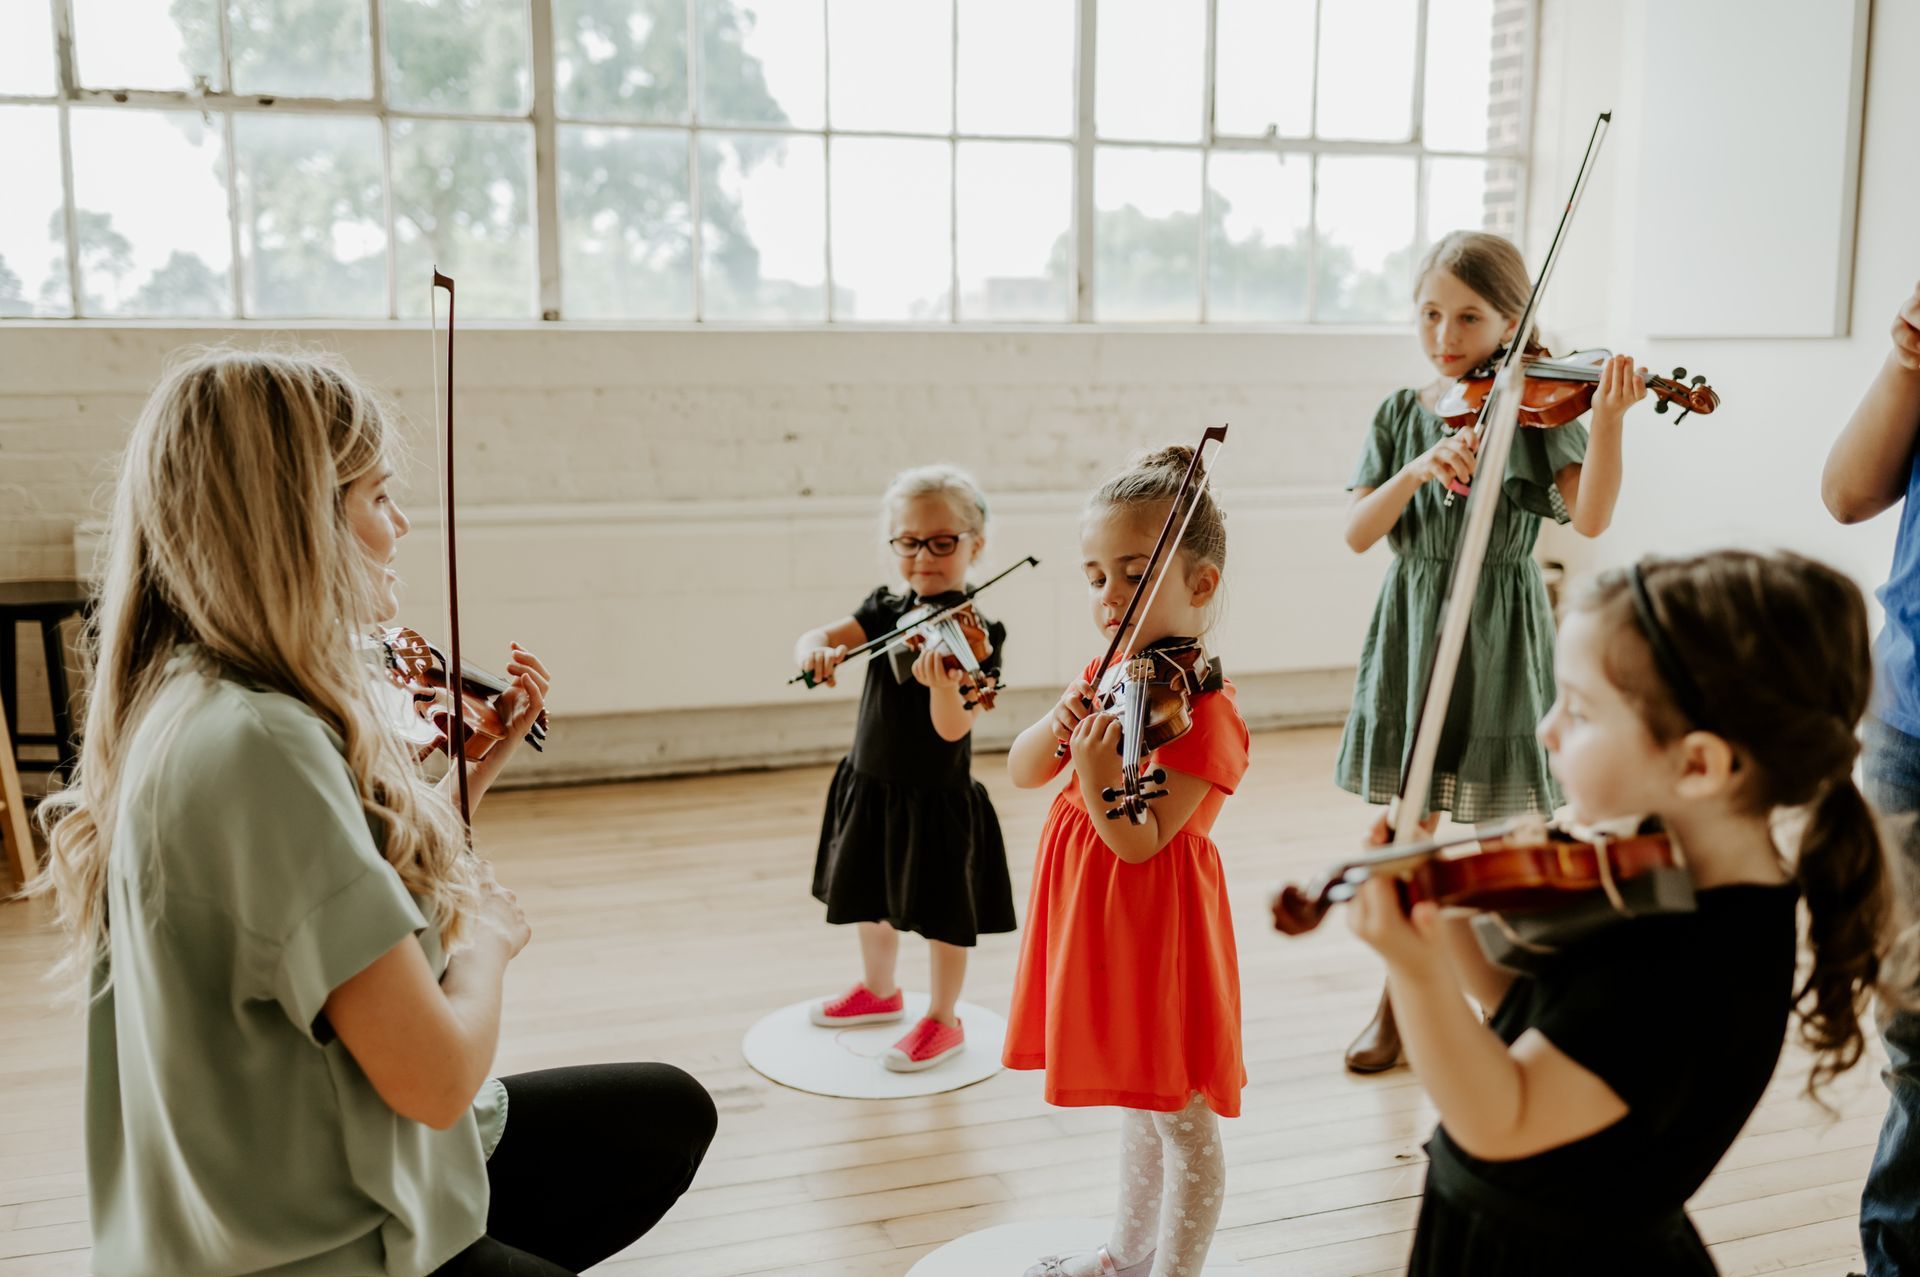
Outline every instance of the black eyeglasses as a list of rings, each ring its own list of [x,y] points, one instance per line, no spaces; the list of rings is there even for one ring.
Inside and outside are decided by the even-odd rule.
[[[924,539],[908,536],[896,536],[887,543],[899,557],[908,558],[915,557],[923,547],[933,556],[941,558],[951,556],[957,549],[961,539],[972,534],[963,532],[959,534],[944,534]]]

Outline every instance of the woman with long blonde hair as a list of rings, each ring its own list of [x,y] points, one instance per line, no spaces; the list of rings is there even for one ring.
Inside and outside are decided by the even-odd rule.
[[[72,783],[41,806],[52,856],[30,891],[50,898],[69,939],[67,967],[89,989],[85,1110],[94,1271],[101,1274],[566,1274],[600,1261],[648,1230],[686,1189],[714,1133],[714,1107],[701,1085],[670,1065],[601,1065],[490,1079],[506,966],[531,936],[517,901],[470,850],[447,784],[427,781],[383,712],[358,637],[398,611],[393,554],[409,523],[392,498],[394,429],[376,399],[342,365],[314,356],[216,350],[181,360],[162,379],[132,432],[114,500],[105,569],[87,637],[93,664],[83,746]],[[467,773],[474,802],[485,794],[544,705],[550,682],[541,660],[516,644],[508,662],[507,737]]]

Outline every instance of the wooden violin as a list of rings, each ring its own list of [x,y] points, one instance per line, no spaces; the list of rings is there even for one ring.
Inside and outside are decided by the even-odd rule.
[[[1589,411],[1605,365],[1613,353],[1603,349],[1588,349],[1555,359],[1545,350],[1520,356],[1523,375],[1518,423],[1522,427],[1550,428],[1568,423]],[[1491,391],[1503,349],[1486,364],[1454,382],[1434,409],[1453,430],[1475,426]],[[1682,407],[1675,424],[1691,413],[1711,414],[1719,404],[1719,397],[1703,376],[1696,375],[1688,382],[1686,368],[1676,368],[1670,378],[1646,374],[1648,390],[1656,396],[1655,413],[1665,413],[1673,403]]]
[[[1674,841],[1660,831],[1582,840],[1546,827],[1537,817],[1522,817],[1487,831],[1390,847],[1336,864],[1307,888],[1289,885],[1274,895],[1271,906],[1276,930],[1295,936],[1315,929],[1335,904],[1351,899],[1365,881],[1384,874],[1392,876],[1404,911],[1424,902],[1496,916],[1485,928],[1475,923],[1489,957],[1508,966],[1513,952],[1549,950],[1616,920],[1656,913],[1692,910],[1692,883]]]
[[[998,671],[987,671],[981,664],[991,658],[993,649],[989,633],[968,595],[956,609],[937,602],[926,602],[903,615],[888,650],[897,680],[904,682],[912,677],[912,666],[918,655],[929,649],[941,652],[943,669],[963,671],[960,687],[965,708],[994,708],[998,687]]]
[[[1138,784],[1102,789],[1102,800],[1119,804],[1104,814],[1111,820],[1124,815],[1135,824],[1143,823],[1148,802],[1167,793],[1164,789],[1148,789],[1166,783],[1165,769],[1145,769],[1148,756],[1187,734],[1192,728],[1191,697],[1218,684],[1211,665],[1194,638],[1162,639],[1109,669],[1095,692],[1098,710],[1115,716],[1121,723],[1124,776],[1137,778]]]
[[[449,693],[448,660],[444,652],[411,628],[393,625],[373,633],[370,647],[385,685],[397,690],[395,725],[422,760],[433,752],[452,753],[452,699]],[[463,661],[460,700],[464,757],[470,761],[483,760],[507,733],[507,724],[497,702],[514,684]],[[543,709],[524,739],[538,751],[543,749],[548,727],[547,715]]]

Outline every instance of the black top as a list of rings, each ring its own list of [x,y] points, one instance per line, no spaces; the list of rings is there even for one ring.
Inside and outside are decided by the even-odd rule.
[[[1740,884],[1699,891],[1697,912],[1650,916],[1622,922],[1558,954],[1535,975],[1518,977],[1491,1020],[1496,1033],[1510,1045],[1530,1028],[1538,1029],[1560,1051],[1602,1079],[1630,1108],[1624,1119],[1590,1137],[1524,1159],[1486,1162],[1462,1151],[1440,1127],[1430,1144],[1432,1180],[1465,1199],[1490,1192],[1545,1211],[1603,1217],[1625,1226],[1678,1212],[1721,1159],[1762,1097],[1781,1053],[1791,1006],[1795,967],[1797,886]]]
[[[926,787],[959,788],[971,785],[971,734],[951,743],[941,738],[931,723],[930,690],[910,677],[899,681],[885,651],[876,651],[869,657],[850,762],[856,770],[874,777]],[[852,615],[869,641],[893,631],[907,611],[926,602],[942,607],[965,597],[957,592],[923,599],[910,593],[897,595],[880,586],[863,601]],[[1005,627],[982,616],[992,650],[980,666],[989,673],[999,670],[1006,636]]]

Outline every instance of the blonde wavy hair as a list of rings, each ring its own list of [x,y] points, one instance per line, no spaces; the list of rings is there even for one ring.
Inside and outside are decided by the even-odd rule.
[[[382,404],[341,363],[323,355],[214,349],[190,352],[167,370],[131,433],[112,505],[104,570],[82,646],[90,668],[83,746],[69,786],[45,799],[36,813],[52,854],[25,894],[50,897],[69,943],[61,969],[83,982],[103,951],[108,929],[108,863],[121,803],[127,747],[168,678],[166,667],[178,645],[195,644],[203,675],[231,675],[304,702],[340,735],[350,773],[386,858],[452,948],[473,919],[488,870],[466,851],[465,832],[453,804],[422,772],[378,710],[367,665],[353,639],[376,622],[375,565],[348,522],[344,497],[354,481],[393,461],[399,442]]]

